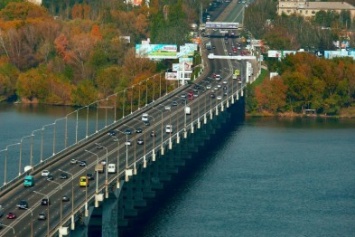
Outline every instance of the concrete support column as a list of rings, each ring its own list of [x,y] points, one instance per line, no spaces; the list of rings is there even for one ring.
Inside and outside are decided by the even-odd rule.
[[[156,158],[155,147],[152,151],[152,161],[156,161]]]
[[[192,122],[191,125],[191,133],[194,133],[194,126]]]
[[[71,230],[75,230],[75,221],[74,214],[72,214],[71,217]]]
[[[188,130],[184,129],[184,137],[186,140],[187,136],[187,131]]]
[[[164,155],[164,150],[165,152],[164,148],[163,143],[161,146],[161,155]]]
[[[239,94],[237,92],[236,99],[239,100]]]
[[[224,105],[222,101],[221,106],[221,110],[223,113],[224,109]]]
[[[213,112],[211,108],[210,113],[210,120],[214,119],[213,118]]]
[[[137,175],[137,162],[134,162],[133,169],[133,175]]]
[[[147,166],[146,154],[145,156],[144,154],[143,159],[143,168],[146,168]]]
[[[218,106],[215,107],[216,110],[215,111],[217,117],[219,113]]]
[[[234,102],[234,94],[232,97],[231,103],[234,104],[235,100]]]
[[[169,141],[169,150],[173,149],[172,148],[172,138],[170,136]]]
[[[207,114],[205,112],[204,117],[204,124],[207,124]]]
[[[88,206],[88,202],[86,202],[85,205],[85,217],[88,217],[89,213]]]
[[[229,108],[229,100],[228,98],[226,105],[227,108]]]
[[[199,130],[201,127],[201,125],[200,118],[198,118],[197,127]]]
[[[241,95],[243,98],[243,90],[241,90]]]
[[[176,142],[178,145],[180,142],[180,137],[179,133],[177,133],[177,137]]]

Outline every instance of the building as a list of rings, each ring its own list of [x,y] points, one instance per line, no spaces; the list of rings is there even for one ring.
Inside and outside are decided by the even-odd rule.
[[[306,17],[314,17],[318,11],[334,11],[339,13],[344,10],[350,12],[351,18],[355,18],[355,7],[348,3],[344,1],[340,2],[310,2],[306,0],[282,0],[284,1],[279,0],[277,10],[278,15],[286,14],[287,15],[297,14]]]

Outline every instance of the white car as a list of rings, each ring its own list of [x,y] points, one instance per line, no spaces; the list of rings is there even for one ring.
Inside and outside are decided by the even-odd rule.
[[[217,96],[216,100],[217,99],[218,100],[222,100],[222,96]]]
[[[165,133],[172,133],[173,131],[172,125],[166,125],[165,131],[167,132]]]
[[[132,144],[131,140],[129,140],[125,142],[126,147],[127,146],[131,146]]]
[[[225,80],[223,80],[223,84],[227,84],[227,81]]]
[[[211,85],[207,85],[206,88],[208,90],[209,90],[213,87]]]
[[[41,174],[41,176],[46,177],[50,174],[50,171],[48,170],[43,170]]]
[[[166,105],[164,108],[166,109],[164,110],[170,111],[171,110],[171,106],[170,105]]]
[[[70,160],[71,165],[72,164],[76,164],[77,162],[77,160],[73,158],[73,159]]]

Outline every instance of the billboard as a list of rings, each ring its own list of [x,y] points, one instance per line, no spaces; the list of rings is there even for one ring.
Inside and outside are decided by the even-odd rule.
[[[136,56],[138,57],[142,57],[152,59],[176,59],[177,57],[177,45],[159,44],[138,44],[135,46]]]
[[[180,50],[177,54],[178,57],[186,57],[193,56],[195,51],[197,51],[197,44],[193,43],[187,43],[187,44],[180,46]]]
[[[165,79],[168,80],[177,80],[178,78],[178,73],[176,72],[166,72],[165,75]]]

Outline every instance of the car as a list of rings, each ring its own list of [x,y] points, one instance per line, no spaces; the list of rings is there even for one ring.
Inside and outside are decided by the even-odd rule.
[[[156,137],[156,135],[155,131],[151,131],[150,136],[152,137]]]
[[[113,130],[110,130],[107,134],[111,136],[115,136],[116,134],[117,133]]]
[[[173,131],[172,125],[166,125],[165,129],[166,133],[172,133]]]
[[[131,135],[132,133],[131,129],[127,129],[123,132],[127,135]]]
[[[223,80],[222,82],[223,84],[227,84],[228,83],[227,80]]]
[[[215,98],[215,94],[211,93],[210,96],[210,98]]]
[[[144,121],[144,125],[146,126],[150,126],[150,122],[148,121]]]
[[[81,167],[85,167],[86,165],[86,161],[78,161],[79,166]]]
[[[54,176],[51,174],[49,174],[46,178],[47,181],[51,181],[54,180]]]
[[[144,131],[140,128],[136,128],[136,133],[142,133]]]
[[[59,177],[61,179],[67,179],[68,177],[69,176],[65,173],[61,173]]]
[[[125,143],[126,146],[131,146],[132,144],[131,140],[127,140]]]
[[[48,170],[44,170],[41,172],[41,176],[46,177],[50,174],[50,171]]]
[[[225,91],[228,89],[227,86],[224,86],[223,89]]]
[[[215,49],[217,47],[213,45],[212,48]]]
[[[46,214],[44,213],[39,213],[38,216],[38,220],[46,220]]]
[[[142,116],[142,121],[144,122],[149,121],[149,117],[148,113],[143,113]]]
[[[163,108],[167,111],[170,111],[171,110],[171,106],[169,105],[167,105]]]
[[[182,98],[186,98],[187,97],[186,93],[184,93],[179,96]]]
[[[87,176],[88,180],[94,180],[94,175],[90,173],[87,173]]]
[[[119,140],[116,136],[113,140],[114,142],[118,142]]]
[[[102,160],[100,163],[104,166],[106,165],[106,160]]]
[[[19,201],[19,202],[17,206],[19,209],[28,209],[29,206],[27,201],[26,200],[23,200]]]
[[[137,141],[138,146],[139,145],[143,145],[144,144],[144,140],[142,138],[138,138]]]
[[[209,90],[213,87],[211,85],[207,85],[206,88],[208,90]]]
[[[62,202],[66,202],[70,201],[70,198],[68,196],[64,195],[63,197],[62,195]]]
[[[223,94],[224,96],[228,96],[228,92],[227,94],[226,90]]]
[[[177,101],[173,101],[171,105],[174,106],[178,106],[178,102]]]
[[[16,219],[16,217],[17,217],[15,213],[11,212],[10,211],[7,215],[7,219]]]
[[[41,205],[46,206],[50,205],[50,200],[47,198],[43,198],[41,201]]]
[[[222,100],[222,96],[217,96],[216,100],[217,99],[218,100]]]
[[[73,159],[70,160],[70,164],[76,164],[77,162],[77,160],[73,158]]]
[[[220,88],[221,88],[221,84],[217,84],[217,87]]]

